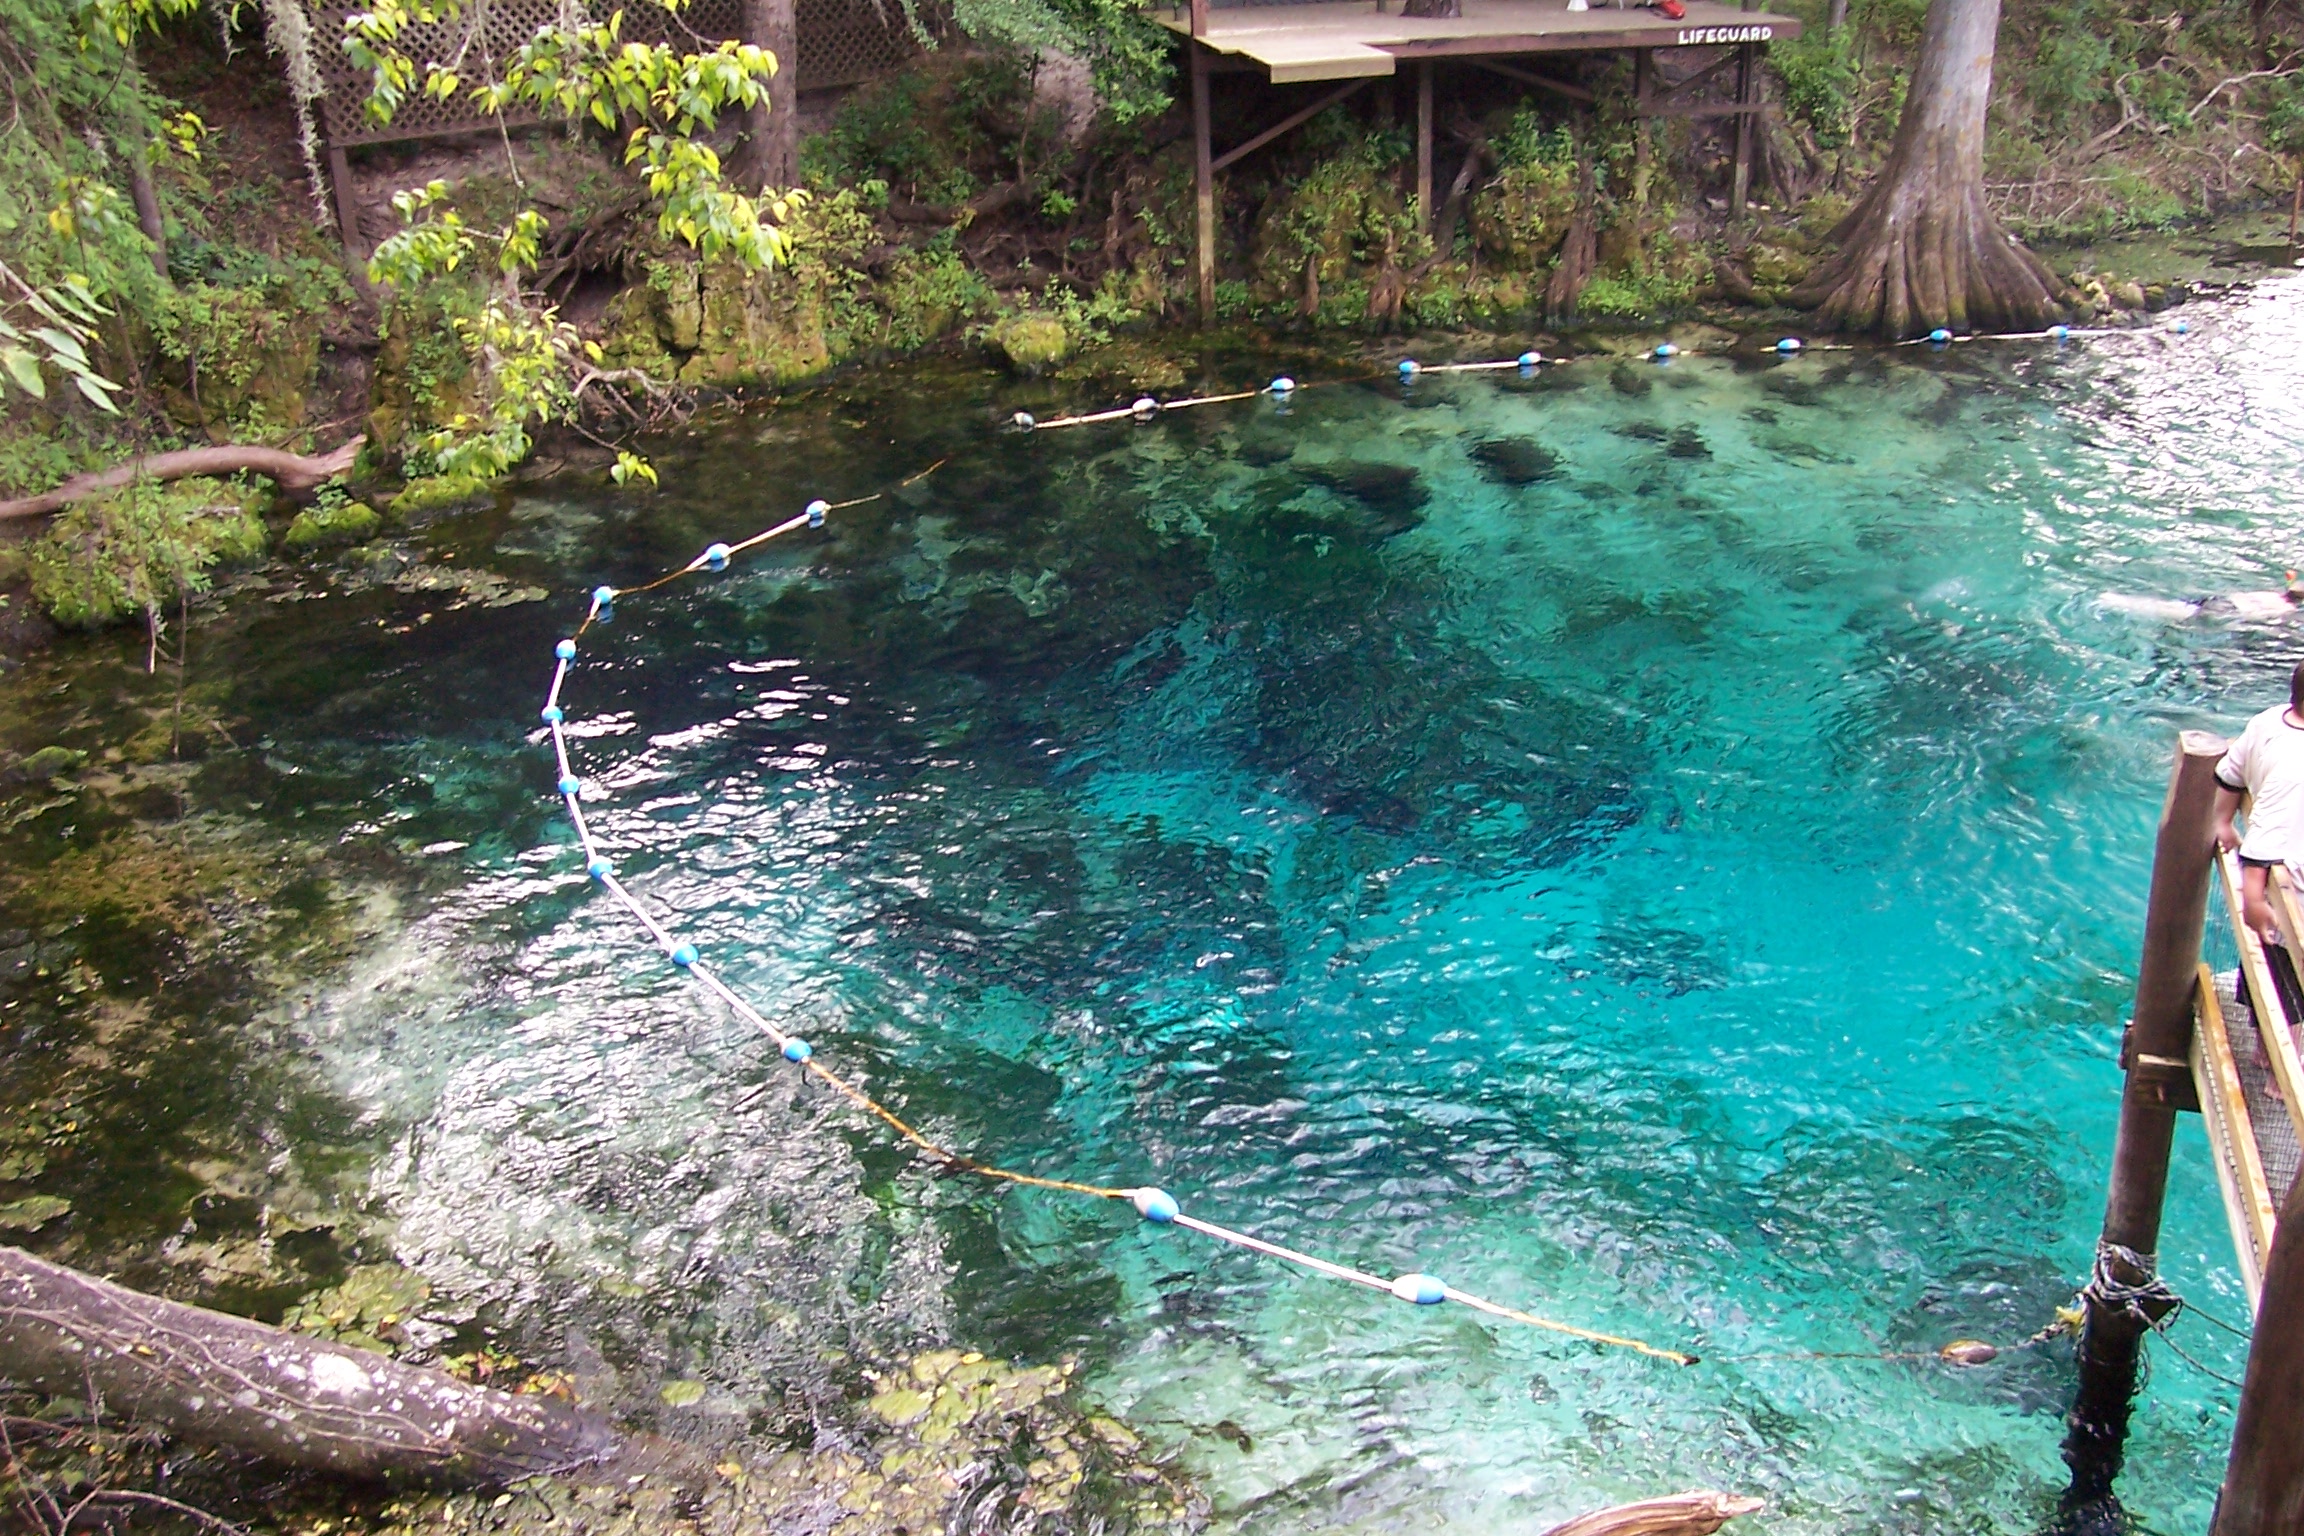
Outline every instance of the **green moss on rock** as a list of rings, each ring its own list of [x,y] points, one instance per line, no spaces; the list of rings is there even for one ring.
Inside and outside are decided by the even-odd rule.
[[[1026,312],[1009,317],[993,327],[989,339],[1017,371],[1030,375],[1036,375],[1064,361],[1071,353],[1071,338],[1063,321],[1054,315]]]
[[[363,502],[351,502],[333,506],[313,506],[300,511],[286,530],[284,542],[289,549],[302,550],[334,545],[359,543],[371,537],[381,526],[382,519],[372,507]]]
[[[395,518],[411,520],[492,497],[494,493],[493,482],[481,477],[468,475],[424,476],[410,481],[386,505]]]
[[[262,522],[227,489],[213,480],[188,479],[166,487],[143,482],[106,497],[86,499],[59,515],[28,553],[33,595],[60,625],[98,627],[165,609],[187,595],[206,590],[213,567],[250,562],[265,553],[266,536]]]

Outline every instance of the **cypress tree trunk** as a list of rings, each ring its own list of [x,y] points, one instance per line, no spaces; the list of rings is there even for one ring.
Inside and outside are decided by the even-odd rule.
[[[744,41],[770,52],[778,64],[766,99],[746,112],[746,178],[757,188],[787,188],[798,181],[798,148],[799,144],[797,46],[795,0],[743,0]]]
[[[1930,0],[1919,58],[1889,160],[1864,198],[1833,234],[1839,251],[1791,295],[1794,303],[1814,308],[1826,327],[1908,336],[1936,328],[2020,329],[2042,325],[2059,313],[2061,284],[2038,259],[2002,229],[1987,207],[1983,183],[1983,147],[2000,0]]]

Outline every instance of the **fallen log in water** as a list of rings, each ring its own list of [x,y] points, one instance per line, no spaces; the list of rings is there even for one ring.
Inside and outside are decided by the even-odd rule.
[[[307,456],[258,445],[224,445],[139,456],[105,470],[77,476],[44,493],[0,502],[0,520],[51,514],[82,498],[144,479],[163,481],[199,475],[224,475],[247,470],[271,478],[286,492],[300,494],[350,472],[366,437],[356,436],[325,455]]]
[[[403,1476],[450,1483],[502,1483],[606,1460],[622,1447],[607,1421],[548,1397],[510,1394],[263,1324],[145,1295],[0,1246],[0,1378],[48,1393],[73,1396],[197,1441],[240,1449],[281,1463],[363,1477]]]
[[[1580,1516],[1551,1529],[1544,1536],[1712,1536],[1727,1520],[1764,1508],[1762,1499],[1710,1490],[1704,1490],[1646,1500]]]

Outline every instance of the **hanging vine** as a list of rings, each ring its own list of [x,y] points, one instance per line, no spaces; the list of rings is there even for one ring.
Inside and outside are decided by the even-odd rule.
[[[314,31],[302,0],[262,0],[268,50],[282,61],[298,122],[299,143],[305,166],[316,219],[324,226],[328,223],[327,186],[320,163],[316,104],[325,91],[314,50]]]

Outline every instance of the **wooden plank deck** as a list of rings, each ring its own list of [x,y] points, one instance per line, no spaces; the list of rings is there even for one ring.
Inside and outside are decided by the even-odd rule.
[[[1688,0],[1686,18],[1673,22],[1653,10],[1598,5],[1581,12],[1567,11],[1560,0],[1463,0],[1459,18],[1419,18],[1381,10],[1370,0],[1323,0],[1319,3],[1249,6],[1209,10],[1201,40],[1211,49],[1263,69],[1277,83],[1392,76],[1400,60],[1505,56],[1559,52],[1718,46],[1788,40],[1800,36],[1801,22],[1794,16],[1743,10],[1711,0]],[[1189,12],[1181,8],[1158,18],[1171,29],[1190,36]]]
[[[2223,898],[2219,917],[2232,925],[2240,959],[2240,968],[2215,975],[2202,966],[2191,1063],[2192,1075],[2251,1308],[2257,1303],[2279,1211],[2304,1167],[2304,1068],[2299,1065],[2296,1033],[2273,987],[2261,941],[2241,923],[2238,862],[2228,853],[2217,860],[2215,880]],[[2272,893],[2276,914],[2288,934],[2304,933],[2303,916],[2283,876]],[[2263,999],[2261,1012],[2251,999]]]

